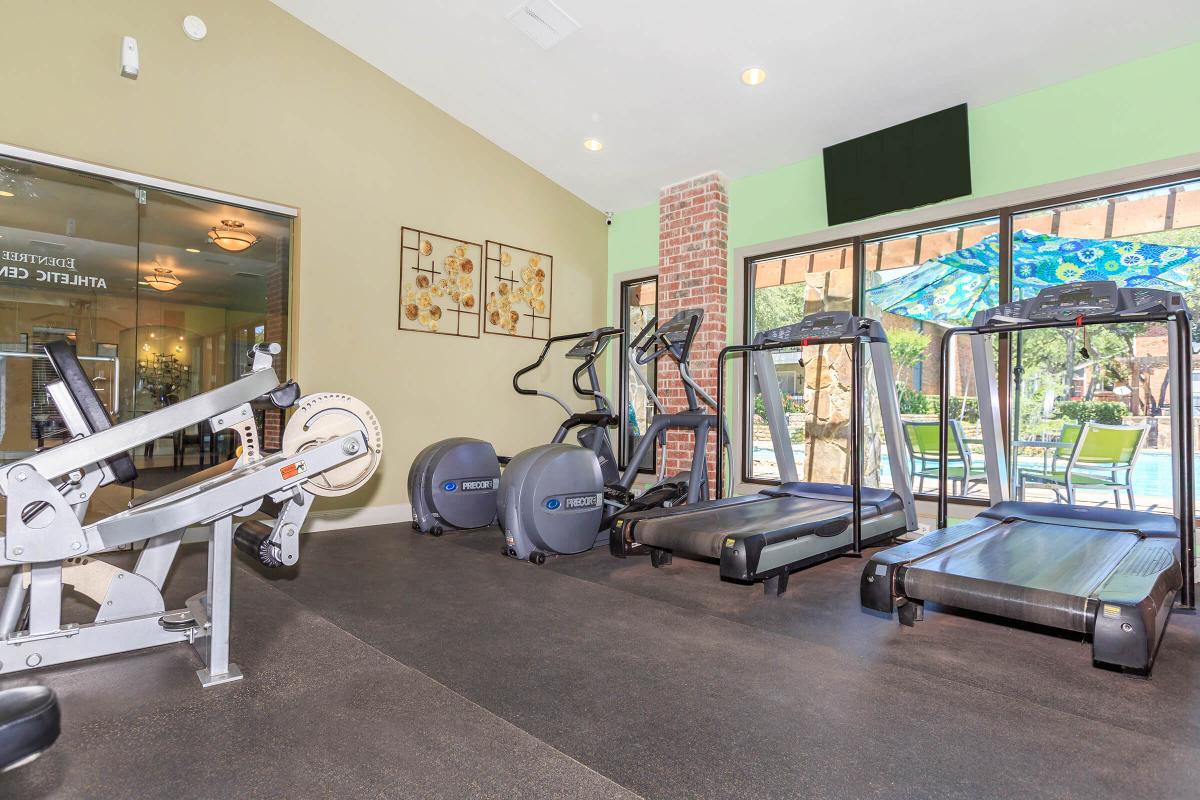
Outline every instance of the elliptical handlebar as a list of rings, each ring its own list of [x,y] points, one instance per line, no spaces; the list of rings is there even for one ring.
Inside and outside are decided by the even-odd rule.
[[[598,406],[609,406],[607,399],[596,387],[593,379],[593,388],[587,389],[580,384],[580,376],[585,373],[591,373],[594,369],[594,363],[612,338],[624,333],[624,329],[606,326],[589,331],[558,335],[547,339],[537,359],[532,363],[520,369],[514,374],[512,383],[515,391],[521,395],[546,397],[556,402],[569,416],[575,413],[566,402],[552,393],[542,390],[524,388],[520,384],[520,379],[525,375],[539,368],[544,362],[552,346],[558,342],[575,340],[576,344],[565,354],[570,357],[583,359],[582,363],[572,373],[572,384],[575,391],[581,395],[592,398]]]
[[[645,365],[669,353],[681,365],[686,363],[695,335],[699,329],[703,319],[703,309],[686,309],[677,313],[667,322],[661,326],[657,326],[658,318],[652,319],[629,347],[637,352],[636,360],[639,365]],[[640,341],[644,335],[647,341]]]

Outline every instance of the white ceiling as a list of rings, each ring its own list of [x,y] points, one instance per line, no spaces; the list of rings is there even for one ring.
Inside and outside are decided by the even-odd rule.
[[[622,210],[656,201],[659,187],[714,168],[736,178],[817,155],[822,147],[964,101],[978,106],[1196,40],[1200,32],[1200,2],[1190,0],[1010,0],[686,0],[558,0],[582,28],[551,49],[543,50],[504,19],[521,0],[273,0],[276,4],[356,54],[601,210]],[[767,83],[753,89],[740,84],[740,72],[750,64],[766,68]],[[1120,108],[1099,109],[1100,125],[1119,124]],[[602,153],[586,152],[581,141],[594,135],[606,144]],[[1063,120],[1064,136],[1079,120]]]

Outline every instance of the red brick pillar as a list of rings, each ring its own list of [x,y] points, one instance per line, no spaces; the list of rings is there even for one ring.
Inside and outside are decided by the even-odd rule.
[[[288,315],[288,280],[287,253],[280,243],[275,262],[268,270],[266,276],[266,303],[265,342],[278,343],[283,350],[274,359],[275,371],[283,381],[288,378]],[[284,412],[271,407],[266,410],[262,440],[263,449],[269,453],[281,449]]]
[[[663,322],[684,308],[704,308],[705,317],[691,349],[690,372],[698,384],[715,397],[717,380],[716,358],[727,342],[728,200],[725,177],[713,172],[660,190],[660,254],[658,284],[658,316]],[[666,461],[668,474],[689,469],[694,445],[692,436],[684,432],[671,432],[667,438]],[[658,378],[658,391],[667,411],[683,411],[687,404],[681,381],[673,367],[664,363]],[[710,493],[715,489],[715,437],[709,440]]]

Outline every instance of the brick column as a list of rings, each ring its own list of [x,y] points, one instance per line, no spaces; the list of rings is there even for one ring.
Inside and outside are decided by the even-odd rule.
[[[268,270],[266,276],[266,303],[265,342],[278,343],[283,350],[274,359],[276,373],[285,381],[289,378],[287,363],[288,351],[288,253],[282,239],[277,245],[276,261]],[[264,428],[262,432],[262,446],[264,451],[273,452],[281,449],[284,412],[269,406],[265,413]]]
[[[706,314],[693,344],[690,360],[691,372],[697,383],[715,397],[717,380],[716,359],[727,341],[728,197],[725,177],[717,173],[709,173],[660,190],[660,253],[657,302],[659,319],[665,321],[681,309],[701,307]],[[658,380],[658,391],[667,411],[683,411],[686,407],[686,397],[677,372],[664,361]],[[684,432],[670,432],[665,456],[668,475],[689,468],[694,445],[692,436]],[[710,494],[715,488],[715,437],[709,440]]]

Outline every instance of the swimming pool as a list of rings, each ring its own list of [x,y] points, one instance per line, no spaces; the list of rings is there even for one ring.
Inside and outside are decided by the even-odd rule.
[[[1133,471],[1133,489],[1138,507],[1153,503],[1169,502],[1172,495],[1172,461],[1170,451],[1144,451],[1140,455]],[[753,452],[755,461],[774,463],[774,454],[769,441],[755,441]],[[1040,455],[1018,457],[1019,466],[1041,469],[1043,462]],[[805,451],[803,443],[793,444],[792,448],[798,467],[804,464]],[[1097,491],[1081,493],[1081,498],[1085,503],[1089,498],[1104,499],[1105,493]],[[881,467],[885,472],[888,467],[888,458],[884,452]],[[1200,456],[1194,456],[1194,469],[1200,470]]]

